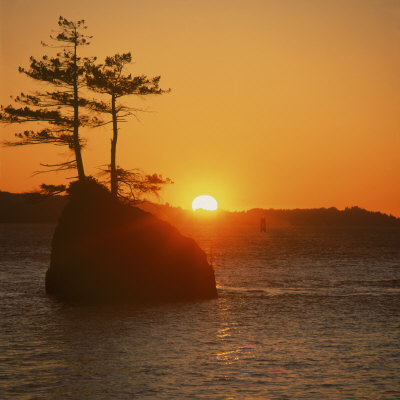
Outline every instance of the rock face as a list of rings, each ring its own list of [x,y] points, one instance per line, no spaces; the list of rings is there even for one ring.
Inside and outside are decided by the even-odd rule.
[[[212,267],[208,264],[205,254],[192,239],[183,236],[172,226],[149,213],[115,200],[105,188],[94,181],[89,180],[71,184],[70,192],[71,198],[61,216],[53,238],[52,246],[51,263],[46,275],[46,292],[68,300],[153,302],[204,299],[217,297],[214,272]]]

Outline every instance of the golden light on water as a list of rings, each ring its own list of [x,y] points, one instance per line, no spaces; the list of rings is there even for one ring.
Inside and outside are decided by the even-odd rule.
[[[200,209],[208,211],[213,211],[217,210],[218,206],[218,204],[215,198],[211,196],[207,195],[200,195],[194,199],[192,203],[192,207],[193,211]]]

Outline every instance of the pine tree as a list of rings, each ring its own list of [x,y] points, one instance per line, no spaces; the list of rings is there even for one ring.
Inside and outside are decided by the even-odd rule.
[[[160,189],[160,184],[167,183],[173,183],[168,178],[164,180],[160,175],[143,175],[137,170],[126,170],[117,166],[116,159],[116,153],[118,137],[118,122],[126,122],[126,118],[141,110],[118,103],[119,98],[130,95],[159,95],[166,92],[159,87],[160,76],[149,78],[145,75],[135,76],[125,72],[126,65],[133,63],[130,51],[129,53],[119,54],[106,58],[104,64],[95,64],[92,62],[86,62],[87,70],[87,84],[90,89],[98,93],[106,94],[110,96],[109,102],[92,102],[91,106],[95,111],[112,115],[111,119],[113,130],[113,135],[111,141],[111,146],[110,167],[106,171],[110,173],[110,182],[111,192],[116,198],[123,189],[122,187],[129,188],[130,196],[134,198],[133,188],[143,192],[149,191],[156,192]]]
[[[53,45],[41,44],[44,46],[62,49],[54,57],[44,56],[39,60],[33,57],[30,58],[30,65],[28,69],[20,67],[19,72],[23,73],[32,79],[49,84],[53,89],[52,91],[35,92],[31,94],[22,93],[13,100],[22,107],[11,106],[1,107],[0,122],[7,123],[46,123],[46,127],[33,130],[26,130],[15,134],[17,141],[6,142],[6,145],[13,146],[40,144],[51,144],[68,147],[74,151],[75,160],[52,165],[46,164],[42,165],[60,170],[75,168],[77,169],[79,179],[84,179],[85,175],[81,149],[84,144],[79,132],[79,127],[91,127],[100,125],[101,121],[97,118],[81,114],[80,107],[89,107],[90,101],[80,96],[80,89],[86,85],[85,70],[85,64],[94,61],[78,56],[78,48],[88,45],[91,37],[84,33],[87,28],[84,20],[74,22],[60,16],[58,23],[58,29],[54,35],[50,35]]]

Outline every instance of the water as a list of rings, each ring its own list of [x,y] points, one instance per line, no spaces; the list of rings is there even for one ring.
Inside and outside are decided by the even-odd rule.
[[[44,276],[49,260],[52,225],[4,225],[0,226],[0,346],[0,398],[31,399],[357,399],[400,399],[400,232],[393,229],[348,229],[296,228],[268,231],[265,235],[255,231],[235,232],[197,232],[198,239],[214,263],[220,298],[216,300],[148,307],[128,306],[73,306],[49,299],[44,293]]]

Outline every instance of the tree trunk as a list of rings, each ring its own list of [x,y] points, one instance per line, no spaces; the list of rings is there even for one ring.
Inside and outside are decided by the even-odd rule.
[[[79,139],[79,115],[78,92],[78,83],[77,60],[77,43],[75,43],[74,50],[74,66],[75,72],[73,85],[74,95],[73,107],[74,109],[73,135],[75,156],[77,165],[78,176],[79,180],[83,180],[85,177],[83,162],[81,152],[81,145]]]
[[[110,165],[111,183],[111,192],[114,197],[117,197],[118,193],[118,180],[116,166],[116,151],[118,135],[117,119],[116,106],[116,99],[114,94],[112,94],[112,100],[111,98],[112,106],[112,113],[113,133],[113,137],[111,141],[111,161]]]

